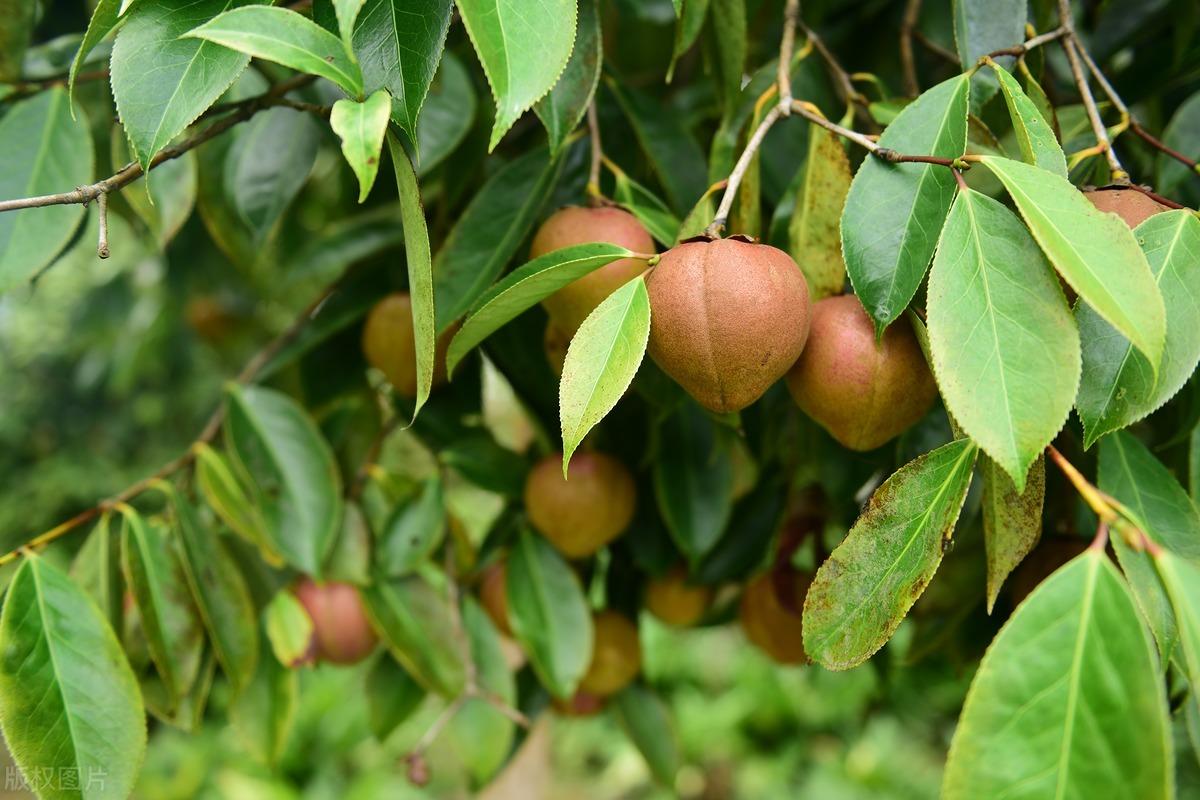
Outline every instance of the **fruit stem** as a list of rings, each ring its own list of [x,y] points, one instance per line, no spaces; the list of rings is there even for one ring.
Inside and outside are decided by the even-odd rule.
[[[603,160],[603,153],[595,97],[588,106],[586,114],[591,144],[591,158],[589,174],[586,191],[595,206],[604,199],[600,186],[601,168]]]

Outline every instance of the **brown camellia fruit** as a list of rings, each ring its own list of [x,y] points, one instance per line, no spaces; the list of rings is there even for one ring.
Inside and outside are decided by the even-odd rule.
[[[1105,212],[1117,214],[1130,228],[1134,228],[1146,219],[1153,215],[1169,209],[1141,192],[1131,189],[1108,188],[1086,191],[1083,195],[1098,209]]]
[[[557,549],[568,558],[581,558],[592,554],[621,534],[635,515],[636,490],[632,474],[622,463],[608,455],[592,452],[578,452],[571,458],[568,481],[563,479],[561,454],[546,456],[531,469],[524,486],[524,502],[530,522]]]
[[[638,219],[628,212],[616,207],[601,207],[595,208],[568,206],[552,214],[537,231],[531,246],[530,257],[535,258],[558,249],[591,242],[605,242],[624,247],[636,253],[648,254],[655,252],[653,239]],[[542,302],[551,317],[570,338],[590,313],[611,293],[646,269],[645,261],[637,259],[619,259],[600,268],[562,288]]]
[[[760,574],[746,585],[739,608],[739,619],[747,638],[775,661],[782,664],[805,664],[808,660],[804,649],[802,635],[802,612],[805,598],[812,579],[810,574],[791,570],[784,570]]]
[[[416,357],[411,298],[407,292],[395,292],[376,303],[369,313],[363,329],[362,346],[367,362],[382,371],[400,396],[415,397],[417,392]],[[438,386],[446,381],[446,353],[457,327],[457,323],[437,338],[433,386]]]
[[[595,614],[593,621],[594,634],[592,658],[587,671],[579,684],[580,694],[607,697],[626,687],[641,670],[641,651],[637,628],[628,618],[614,611],[607,610]]]
[[[506,588],[506,563],[501,561],[488,566],[482,573],[478,589],[480,601],[485,611],[496,626],[503,633],[511,636],[512,632],[508,617],[508,606]]]
[[[739,411],[754,402],[777,380],[783,376],[803,350],[809,333],[809,295],[806,280],[796,263],[782,250],[737,238],[685,242],[663,254],[648,281],[652,320],[648,349],[654,361],[702,405],[718,414]]]
[[[700,620],[708,609],[712,599],[712,587],[688,584],[686,568],[678,565],[662,576],[653,578],[646,584],[644,601],[646,609],[661,620],[669,624],[681,627],[689,626]]]
[[[367,617],[363,603],[357,589],[351,584],[332,581],[318,583],[310,578],[304,578],[292,589],[313,621],[316,657],[320,660],[342,665],[356,664],[374,652],[378,638]]]
[[[881,342],[876,342],[874,328],[864,308],[854,295],[842,295],[821,300],[813,306],[810,342],[787,376],[787,385],[797,405],[845,447],[861,451],[877,448],[910,427],[928,412],[937,395],[937,387],[907,319],[898,319],[887,328]]]

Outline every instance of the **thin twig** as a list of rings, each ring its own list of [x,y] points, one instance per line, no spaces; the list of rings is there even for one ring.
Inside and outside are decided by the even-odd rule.
[[[1186,208],[1188,207],[1171,199],[1158,194],[1147,187],[1132,183],[1125,185],[1125,189],[1136,191],[1169,208],[1177,210]]]
[[[906,93],[911,97],[916,97],[920,92],[915,60],[912,43],[914,31],[918,23],[922,6],[922,0],[908,0],[901,24],[899,46]]]
[[[54,87],[67,86],[69,81],[69,74],[64,74],[47,78],[12,82],[8,83],[0,82],[0,86],[9,86],[13,92],[4,99],[11,99],[37,93]],[[107,79],[110,73],[106,68],[77,74],[75,80],[75,84]]]
[[[99,230],[98,239],[97,254],[100,259],[108,259],[110,252],[108,237],[108,227],[107,204],[108,196],[106,192],[102,192],[98,197],[98,226]]]
[[[790,107],[792,98],[791,81],[791,62],[794,49],[795,33],[799,15],[800,4],[798,0],[787,0],[784,12],[783,27],[780,51],[777,67],[777,83],[780,101],[779,106],[785,115],[790,114]],[[810,39],[812,43],[817,44]]]
[[[881,149],[875,141],[868,136],[844,127],[827,119],[813,103],[800,100],[794,100],[792,106],[792,110],[808,120],[862,147],[874,155]]]
[[[832,75],[841,100],[849,106],[853,107],[856,113],[863,122],[870,126],[877,125],[869,112],[869,104],[866,98],[856,89],[852,78],[818,34],[806,25],[803,20],[797,19],[797,25],[805,34],[811,44],[825,62]]]
[[[1046,452],[1080,494],[1102,523],[1111,525],[1121,518],[1117,510],[1110,504],[1102,493],[1094,486],[1052,445],[1047,445]]]
[[[728,178],[725,189],[713,220],[705,230],[705,235],[712,237],[718,236],[728,220],[729,213],[741,182],[767,132],[783,114],[781,106],[776,104],[766,115],[751,136]]]
[[[1003,56],[1021,56],[1038,47],[1061,38],[1067,34],[1067,29],[1064,25],[1049,32],[1032,37],[1023,43],[1012,47],[1004,48],[990,52],[986,57],[995,58]]]
[[[1070,0],[1058,0],[1061,27],[1066,28],[1066,33],[1061,37],[1063,48],[1066,54],[1077,89],[1086,111],[1099,147],[1107,159],[1114,182],[1123,183],[1129,180],[1128,173],[1123,167],[1115,152],[1091,90],[1079,53],[1078,38],[1075,32],[1070,4]]]
[[[913,30],[913,38],[930,52],[945,61],[956,66],[960,64],[960,59],[957,53],[945,47],[928,37],[919,30]]]
[[[601,170],[603,155],[601,136],[594,96],[587,109],[587,121],[591,143],[591,158],[588,181],[586,187],[587,194],[594,200],[601,200],[603,197],[600,186]]]

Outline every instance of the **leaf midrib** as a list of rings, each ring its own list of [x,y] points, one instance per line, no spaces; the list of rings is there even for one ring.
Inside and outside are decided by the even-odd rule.
[[[1093,554],[1089,561],[1088,582],[1086,586],[1080,618],[1080,629],[1077,636],[1070,669],[1065,724],[1057,767],[1058,775],[1054,799],[1061,800],[1065,797],[1067,777],[1070,765],[1070,756],[1075,720],[1075,712],[1078,701],[1080,678],[1080,669],[1088,634],[1088,624],[1091,614],[1098,577],[1101,555]]]
[[[38,607],[39,615],[42,619],[44,634],[54,676],[54,684],[57,688],[65,713],[64,715],[70,739],[70,746],[72,761],[77,767],[81,767],[74,723],[74,716],[64,688],[65,686],[55,650],[51,643],[53,639],[53,627],[46,609],[41,583],[40,570],[40,564],[36,559],[31,559],[30,571],[32,575]]]

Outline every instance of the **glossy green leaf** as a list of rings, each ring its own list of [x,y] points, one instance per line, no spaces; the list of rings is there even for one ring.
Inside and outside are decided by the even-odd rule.
[[[411,676],[427,690],[452,698],[461,693],[466,679],[464,657],[456,637],[447,634],[453,629],[453,614],[446,597],[420,575],[378,581],[361,592],[368,614],[387,648]]]
[[[299,700],[299,673],[285,668],[273,656],[258,659],[258,667],[251,682],[239,693],[229,707],[229,718],[233,729],[244,746],[256,757],[271,767],[278,763],[293,727]],[[267,650],[270,646],[264,641],[259,650]]]
[[[534,105],[534,110],[547,130],[552,155],[561,150],[572,131],[578,126],[591,102],[600,78],[603,57],[600,21],[595,0],[579,0],[577,31],[572,54],[561,76],[553,89]]]
[[[331,0],[338,26],[338,32],[345,48],[353,58],[353,39],[355,24],[364,4],[364,0]]]
[[[593,644],[593,627],[591,614],[579,579],[562,557],[547,541],[529,531],[521,534],[509,555],[505,580],[510,621],[514,635],[528,656],[532,667],[541,682],[554,696],[565,699],[573,695],[591,660]]]
[[[715,63],[718,90],[725,106],[729,107],[736,101],[744,75],[747,55],[747,13],[745,0],[710,0],[710,11],[711,29],[714,34],[716,56]]]
[[[88,26],[72,61],[68,77],[68,93],[72,99],[75,82],[80,68],[86,61],[89,53],[117,27],[121,14],[124,0],[99,0],[95,5],[89,20]],[[17,6],[24,5],[21,0],[17,0]],[[1,44],[0,49],[5,49]]]
[[[987,560],[987,595],[988,613],[992,611],[1004,581],[1032,550],[1040,539],[1045,491],[1045,457],[1039,457],[1030,468],[1023,492],[1019,492],[1010,478],[997,463],[985,456],[981,459],[982,493],[982,514]]]
[[[1155,555],[1152,560],[1164,586],[1178,624],[1180,649],[1185,672],[1193,688],[1187,704],[1194,706],[1200,701],[1194,693],[1195,687],[1200,680],[1200,568],[1195,560],[1190,560],[1163,549]]]
[[[37,16],[37,6],[25,0],[1,0],[0,5],[0,82],[16,81],[21,77],[23,58],[31,39]]]
[[[1146,357],[1087,304],[1080,304],[1075,311],[1083,341],[1083,376],[1077,400],[1078,411],[1085,430],[1085,446],[1089,446],[1104,434],[1129,425],[1157,410],[1180,390],[1200,362],[1200,219],[1186,209],[1152,215],[1133,231],[1159,287],[1166,309],[1166,339],[1157,377]]]
[[[130,9],[114,44],[111,60],[111,83],[118,113],[138,162],[146,169],[151,159],[203,113],[233,82],[248,64],[250,56],[213,43],[184,36],[191,30],[227,10],[244,4],[244,0],[200,0],[182,5],[168,0],[142,0]]]
[[[842,247],[849,278],[879,333],[902,313],[918,289],[933,256],[937,240],[955,195],[955,180],[949,169],[935,165],[886,162],[877,158],[866,159],[852,181],[841,220]],[[899,152],[928,154],[955,159],[964,153],[966,145],[969,79],[960,75],[931,88],[904,109],[882,134],[879,145]]]
[[[473,123],[476,111],[476,97],[469,73],[460,60],[451,53],[445,53],[430,86],[417,123],[418,176],[424,176],[436,167],[462,143]]]
[[[653,466],[653,485],[659,511],[674,541],[691,562],[696,562],[714,548],[730,519],[735,476],[731,452],[715,423],[697,404],[689,400],[663,422],[660,431],[661,440],[658,458]]]
[[[561,171],[563,159],[550,159],[546,149],[538,148],[519,157],[496,172],[476,194],[453,228],[436,256],[433,269],[437,327],[440,333],[472,306],[476,300],[497,278],[531,230]]]
[[[677,774],[682,764],[682,751],[670,715],[670,710],[660,697],[644,685],[633,683],[613,698],[613,706],[618,722],[645,759],[652,775],[659,784],[670,789],[674,788]]]
[[[983,797],[1058,798],[1106,797],[1115,800],[1171,797],[1173,792],[1167,709],[1154,652],[1123,579],[1101,551],[1087,550],[1043,582],[1017,610],[992,643],[972,683],[951,747],[942,789],[944,800],[972,800]]]
[[[563,471],[565,477],[571,455],[591,429],[610,412],[631,384],[644,356],[651,324],[649,298],[643,277],[639,276],[612,293],[586,318],[571,341],[563,366],[559,397],[561,430],[563,441]]]
[[[677,19],[671,60],[667,73],[667,82],[672,80],[675,67],[678,61],[695,43],[703,27],[707,14],[710,0],[678,0],[676,12]]]
[[[1164,153],[1159,153],[1155,182],[1157,191],[1171,197],[1178,198],[1194,207],[1200,202],[1200,179],[1197,172]],[[1164,131],[1162,138],[1164,144],[1192,158],[1197,156],[1196,142],[1200,140],[1200,92],[1193,95],[1177,109]]]
[[[191,215],[195,205],[197,193],[197,160],[193,152],[189,152],[161,164],[154,171],[154,180],[143,187],[136,187],[122,193],[123,198],[146,225],[161,249],[165,247],[175,236]],[[111,141],[112,164],[123,165],[133,161],[125,134],[115,125]]]
[[[492,90],[496,105],[496,115],[489,145],[490,152],[522,114],[551,90],[568,63],[576,33],[576,0],[539,0],[536,8],[528,6],[527,0],[457,0],[458,8]]]
[[[340,532],[334,545],[327,557],[324,573],[329,580],[350,583],[357,586],[367,585],[371,581],[370,571],[374,537],[365,516],[358,503],[347,499]]]
[[[677,217],[655,194],[632,179],[622,171],[615,174],[613,199],[631,213],[635,215],[655,240],[668,247],[674,245],[676,234],[681,225]]]
[[[690,571],[696,582],[712,585],[736,580],[752,572],[766,561],[775,535],[779,530],[785,509],[785,493],[776,481],[761,478],[752,491],[744,497],[739,499],[733,509],[727,529],[700,563]]]
[[[1146,259],[1127,225],[1116,216],[1100,212],[1066,179],[1040,168],[997,156],[984,156],[981,161],[1005,186],[1038,243],[1056,269],[1087,303],[1146,355],[1153,370],[1157,370],[1162,354],[1165,336],[1165,312],[1162,298]]]
[[[495,331],[561,288],[607,264],[634,255],[628,249],[608,243],[587,243],[556,250],[534,259],[512,272],[481,296],[451,342],[446,356],[447,370],[450,375],[466,355]]]
[[[375,557],[375,563],[382,574],[390,577],[410,574],[426,563],[445,537],[447,522],[444,493],[441,480],[436,475],[426,480],[418,494],[411,499],[399,505],[380,532],[379,543]]]
[[[717,201],[713,198],[716,193],[711,187],[697,202],[680,223],[675,235],[667,246],[674,246],[685,240],[702,234],[715,216]],[[810,279],[810,297],[812,283]]]
[[[963,70],[969,70],[975,66],[980,57],[999,49],[1015,46],[1024,42],[1028,0],[953,0],[954,30],[956,47]],[[976,74],[973,87],[972,107],[979,110],[996,92],[998,78],[982,68]],[[1005,57],[1000,60],[1006,67],[1013,61],[1012,57]]]
[[[1023,492],[1028,469],[1065,423],[1075,398],[1080,372],[1080,336],[1056,277],[1019,218],[1000,203],[972,190],[962,190],[958,196],[945,223],[929,279],[927,304],[928,326],[934,372],[948,410],[964,432],[1010,475],[1018,493]]]
[[[115,525],[110,513],[104,513],[74,558],[70,570],[70,578],[90,596],[115,632],[122,628],[124,593],[120,554],[120,531]]]
[[[312,663],[315,658],[314,622],[312,618],[296,596],[290,590],[284,589],[276,593],[263,612],[265,632],[277,662],[290,669]]]
[[[358,178],[360,189],[358,201],[364,203],[373,185],[377,174],[382,146],[388,123],[391,107],[390,97],[385,90],[379,90],[362,103],[349,99],[338,100],[333,106],[330,119],[331,127],[341,140],[343,154]]]
[[[366,678],[365,687],[369,726],[377,740],[384,742],[393,730],[411,716],[420,706],[426,695],[425,691],[389,653],[383,651],[371,667]]]
[[[852,179],[850,163],[839,137],[812,123],[808,135],[808,151],[801,172],[794,209],[788,227],[788,252],[804,272],[812,301],[842,293],[846,278],[846,267],[842,255],[840,220]]]
[[[414,403],[413,414],[414,420],[428,398],[431,390],[435,368],[436,327],[435,320],[435,298],[429,235],[415,172],[398,139],[389,133],[387,140],[397,182],[405,240],[409,293],[412,303],[413,328],[416,356],[417,393]]]
[[[182,563],[167,536],[167,530],[144,520],[133,509],[123,510],[122,549],[122,564],[124,576],[138,611],[148,650],[166,690],[168,704],[172,708],[188,694],[198,674],[204,640],[204,630],[189,590]]]
[[[259,546],[263,550],[268,561],[279,564],[281,558],[275,550],[267,528],[267,521],[256,505],[250,499],[249,489],[244,486],[227,458],[205,443],[199,443],[195,448],[197,482],[207,504],[220,518],[223,522],[247,541]]]
[[[1067,166],[1065,156],[1049,122],[1035,104],[1025,93],[1016,79],[998,64],[993,62],[991,66],[998,80],[1000,89],[1008,109],[1014,132],[1024,161],[1067,178]]]
[[[439,452],[439,458],[444,465],[453,469],[467,480],[483,489],[513,498],[522,496],[526,476],[530,468],[528,458],[500,444],[489,432],[481,431],[459,437]]]
[[[80,110],[79,119],[72,119],[67,92],[54,87],[13,105],[0,120],[0,152],[4,153],[6,165],[0,172],[0,197],[7,199],[59,192],[88,183],[93,179],[94,164],[93,149],[87,123]],[[0,216],[0,293],[30,279],[48,265],[67,243],[83,218],[85,209],[74,204],[6,212]]]
[[[392,118],[411,139],[418,136],[421,112],[442,55],[452,11],[452,0],[367,0],[358,16],[353,38],[354,49],[363,74],[366,92],[372,92],[385,87],[392,96]]]
[[[951,537],[969,487],[977,450],[969,440],[959,439],[908,462],[878,488],[847,536],[818,570],[807,595],[803,616],[803,636],[806,653],[815,661],[829,669],[848,669],[866,660],[885,644],[934,575]]]
[[[235,690],[248,683],[254,673],[258,656],[259,635],[255,623],[255,609],[242,574],[215,532],[203,527],[194,508],[181,494],[173,491],[172,496],[176,524],[177,542],[183,568],[199,615],[206,629],[215,655]]]
[[[351,60],[339,39],[303,15],[285,8],[255,5],[228,10],[210,21],[191,30],[184,36],[215,43],[230,49],[328,79],[341,87],[352,96],[363,95],[363,75],[358,65]]]
[[[263,388],[231,385],[227,393],[226,433],[234,454],[244,471],[255,479],[257,490],[253,499],[266,520],[266,532],[274,548],[292,565],[309,575],[319,576],[324,557],[337,534],[342,519],[341,478],[331,450],[310,417],[290,398],[276,391]]]
[[[88,800],[123,799],[132,792],[145,751],[147,734],[143,705],[137,682],[118,641],[96,604],[62,572],[37,555],[27,554],[8,588],[0,621],[0,641],[4,642],[0,664],[0,722],[8,750],[32,785],[43,786],[40,796],[54,800],[87,796]],[[56,784],[48,787],[36,781],[41,769],[60,775],[69,770],[80,777],[80,784],[93,787],[84,795]],[[102,779],[99,788],[87,778]]]

